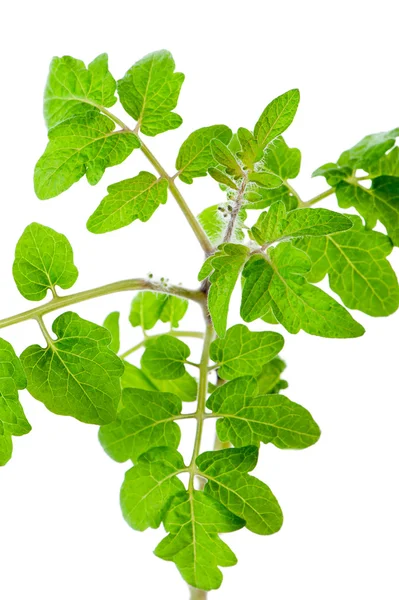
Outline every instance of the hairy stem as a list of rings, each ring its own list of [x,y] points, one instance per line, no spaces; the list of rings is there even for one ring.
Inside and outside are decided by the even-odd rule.
[[[224,238],[224,243],[229,242],[231,239],[234,232],[235,225],[240,211],[243,203],[245,190],[248,180],[246,173],[243,178],[231,213],[230,220],[227,227]]]
[[[182,297],[199,303],[203,305],[207,296],[200,290],[193,290],[171,285],[169,286],[149,280],[137,278],[120,281],[77,293],[64,296],[58,296],[46,303],[29,310],[4,319],[0,319],[0,329],[18,323],[31,319],[37,319],[52,311],[91,299],[123,291],[148,290],[165,293]]]
[[[331,195],[335,192],[335,188],[333,187],[305,202],[302,202],[301,206],[304,207],[308,207],[313,205],[317,203],[327,197]]]
[[[147,336],[140,342],[123,353],[119,355],[121,359],[125,358],[136,351],[142,347],[146,344],[148,340],[152,340],[157,338],[163,335],[167,335],[175,337],[186,337],[202,339],[204,337],[202,332],[190,331],[181,331],[177,330],[175,331],[173,330],[168,332]]]
[[[205,591],[193,588],[190,588],[190,600],[206,600],[207,598],[207,592],[205,592]]]

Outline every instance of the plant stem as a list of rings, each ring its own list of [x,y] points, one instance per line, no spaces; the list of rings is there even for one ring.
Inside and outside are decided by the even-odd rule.
[[[140,138],[141,146],[141,150],[157,171],[159,175],[167,180],[170,192],[171,192],[200,243],[206,255],[213,253],[213,248],[208,238],[196,217],[194,216],[176,185],[174,181],[173,177],[169,176],[168,174],[156,158]]]
[[[123,291],[144,290],[150,290],[178,296],[197,302],[204,306],[206,299],[205,294],[200,290],[194,290],[188,289],[178,286],[168,286],[148,280],[139,278],[133,279],[123,280],[81,292],[64,296],[59,296],[42,305],[29,310],[4,319],[0,320],[0,329],[18,323],[31,319],[37,319],[52,311],[91,299]]]
[[[248,180],[247,175],[245,174],[236,197],[234,206],[231,213],[230,220],[227,227],[224,238],[223,242],[225,243],[230,241],[234,232],[235,225],[241,208],[243,203],[244,195],[246,187]]]
[[[193,588],[190,587],[190,600],[206,600],[207,598],[207,592],[205,591]]]
[[[333,187],[305,202],[302,202],[301,206],[304,207],[308,207],[313,205],[317,203],[327,197],[331,195],[335,192],[335,188]]]
[[[284,183],[287,188],[293,196],[297,199],[298,203],[298,206],[302,206],[307,205],[305,204],[307,203],[303,202],[298,193],[291,185],[288,181],[284,181]]]
[[[167,335],[175,337],[186,337],[203,339],[203,333],[194,331],[175,331],[174,330],[164,333],[155,334],[155,335],[148,336],[140,342],[131,348],[127,350],[123,353],[118,356],[123,359],[128,356],[145,345],[148,340],[155,339],[163,335]]]

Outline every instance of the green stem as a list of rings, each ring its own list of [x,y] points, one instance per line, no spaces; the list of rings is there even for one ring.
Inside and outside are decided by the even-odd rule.
[[[193,588],[190,588],[190,600],[206,600],[207,598],[207,592],[205,592],[205,591]]]
[[[59,296],[42,305],[29,310],[4,319],[0,320],[0,329],[18,323],[31,319],[37,319],[52,311],[91,299],[123,291],[148,290],[165,293],[182,297],[199,303],[203,305],[205,301],[205,296],[202,291],[188,289],[178,286],[168,286],[145,279],[130,279],[120,281],[77,293],[64,296]]]
[[[327,197],[331,195],[335,192],[335,188],[333,187],[305,202],[302,202],[301,206],[304,207],[308,207],[313,205],[317,203]]]
[[[297,191],[290,185],[288,181],[284,181],[284,183],[287,188],[291,193],[297,200],[298,204],[298,206],[302,206],[306,205],[306,203],[302,201]]]
[[[214,333],[214,329],[212,324],[207,315],[206,316],[206,327],[203,347],[199,369],[199,380],[197,402],[197,426],[193,452],[189,467],[190,471],[189,490],[191,494],[194,489],[194,479],[196,471],[196,460],[200,452],[201,442],[203,429],[203,425],[205,418],[205,407],[207,395],[208,383],[208,369],[210,345],[213,339]]]
[[[148,336],[140,342],[131,348],[127,350],[123,353],[118,356],[123,359],[128,356],[145,345],[148,340],[155,339],[163,335],[167,335],[175,337],[186,337],[203,339],[203,332],[187,331],[175,331],[173,330],[168,332],[164,333],[155,334],[155,335]]]
[[[140,138],[141,146],[141,150],[159,174],[162,177],[167,180],[171,194],[172,194],[201,245],[201,246],[207,256],[213,252],[213,248],[208,238],[198,220],[191,211],[174,181],[174,178],[168,175],[168,174],[156,158]]]

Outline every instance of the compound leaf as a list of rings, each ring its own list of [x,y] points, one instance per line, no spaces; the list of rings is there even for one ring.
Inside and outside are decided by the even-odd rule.
[[[131,387],[145,390],[165,392],[174,394],[179,397],[182,401],[189,402],[195,401],[197,396],[197,380],[186,371],[183,376],[177,379],[169,380],[157,380],[151,377],[150,373],[144,369],[140,369],[130,363],[125,362],[125,370],[121,380],[122,388]]]
[[[171,380],[181,378],[185,373],[185,364],[186,360],[190,354],[190,349],[185,343],[178,339],[169,335],[162,335],[149,342],[143,355],[141,361],[143,367],[150,372],[151,376],[156,379],[167,380]]]
[[[396,311],[399,305],[399,288],[396,275],[389,262],[386,258],[392,251],[392,243],[388,237],[379,232],[368,230],[363,226],[360,217],[351,217],[354,227],[350,230],[339,234],[316,238],[297,240],[296,245],[307,253],[312,261],[312,268],[307,277],[310,282],[317,282],[323,279],[328,272],[331,290],[337,293],[348,308],[360,310],[365,313],[372,316],[386,316]]]
[[[384,155],[378,160],[367,165],[367,170],[369,174],[372,178],[378,177],[383,175],[396,177],[399,178],[399,147],[395,147],[389,153]]]
[[[259,146],[252,132],[245,128],[240,127],[237,132],[237,136],[241,149],[242,150],[237,151],[237,155],[243,163],[244,167],[250,170],[254,168],[255,163],[261,160],[262,156],[262,150]]]
[[[279,96],[267,105],[255,126],[254,130],[254,134],[258,144],[262,149],[287,129],[294,119],[299,103],[300,95],[298,89],[293,89]]]
[[[140,129],[145,135],[152,136],[177,128],[182,124],[182,118],[172,110],[176,107],[184,77],[183,73],[174,73],[175,63],[170,52],[164,50],[160,50],[147,55],[137,62],[130,68],[122,79],[118,81],[118,93],[122,104],[127,113],[137,121]]]
[[[273,332],[252,332],[244,325],[238,324],[227,330],[225,338],[216,340],[211,344],[210,351],[210,356],[212,360],[218,364],[218,373],[222,379],[227,380],[233,379],[242,375],[259,375],[263,365],[275,357],[283,347],[284,343],[284,339],[280,334]]]
[[[260,395],[278,393],[281,389],[285,389],[289,386],[286,381],[281,379],[281,375],[286,367],[285,363],[281,358],[277,357],[264,365],[263,366],[260,375],[257,376],[258,391]]]
[[[353,147],[343,152],[338,160],[338,165],[345,166],[347,165],[354,169],[366,168],[369,164],[379,159],[391,148],[395,145],[396,138],[399,137],[399,127],[390,131],[372,134],[365,137]]]
[[[256,446],[248,446],[244,448],[234,448],[217,451],[205,452],[198,457],[196,462],[201,474],[208,480],[203,492],[218,501],[230,511],[245,521],[245,525],[250,531],[262,535],[267,535],[275,533],[281,528],[283,520],[282,511],[275,497],[268,486],[247,473],[255,468],[258,456],[258,450]]]
[[[118,353],[120,348],[120,329],[119,325],[120,313],[116,311],[109,314],[104,321],[103,326],[105,328],[110,332],[111,336],[111,341],[109,347],[113,352]]]
[[[282,136],[278,136],[267,148],[263,157],[263,162],[265,169],[274,173],[279,176],[282,180],[293,179],[297,177],[300,171],[301,159],[301,153],[299,149],[295,148],[289,148]]]
[[[135,463],[140,456],[152,448],[160,446],[166,446],[177,449],[180,441],[180,427],[174,422],[174,418],[180,415],[182,408],[182,403],[179,397],[173,394],[154,391],[146,391],[142,389],[124,388],[122,395],[122,408],[118,413],[115,421],[101,427],[99,433],[100,443],[107,454],[116,461],[124,462],[130,459]]]
[[[129,321],[133,327],[139,326],[144,330],[149,330],[153,328],[160,318],[164,307],[168,298],[168,294],[159,293],[148,291],[139,292],[132,300],[131,309],[129,317]]]
[[[116,83],[108,68],[108,54],[101,54],[90,63],[87,68],[83,62],[70,56],[54,57],[51,63],[44,96],[44,115],[48,128],[52,128],[61,122],[72,117],[84,115],[96,108],[110,107],[114,105],[117,100],[115,95]]]
[[[13,268],[13,276],[19,291],[28,300],[37,301],[44,298],[50,288],[55,294],[55,285],[64,289],[68,289],[74,284],[78,276],[78,270],[74,264],[72,247],[66,237],[50,228],[37,223],[32,223],[25,229],[16,246]]]
[[[235,565],[237,560],[234,554],[226,544],[219,538],[218,533],[222,533],[234,531],[243,527],[244,521],[225,508],[220,502],[200,491],[193,491],[177,495],[173,498],[164,520],[164,526],[169,535],[160,542],[155,551],[156,556],[165,560],[174,561],[182,576],[189,585],[202,590],[210,590],[219,588],[222,582],[222,575],[218,566],[226,567]]]
[[[200,272],[198,277],[200,281],[208,277],[211,285],[209,290],[208,303],[209,309],[217,335],[222,338],[226,332],[227,319],[230,300],[231,296],[240,272],[248,257],[249,249],[242,245],[227,243],[220,246],[217,252],[206,260]]]
[[[176,475],[185,468],[182,457],[177,451],[170,448],[157,447],[142,455],[135,466],[126,472],[120,495],[122,513],[127,522],[134,530],[143,531],[149,527],[158,528],[168,507],[170,500],[177,494],[184,492],[184,485]]]
[[[269,259],[259,255],[253,255],[248,262],[243,272],[244,280],[241,308],[241,317],[248,322],[260,317],[271,308],[275,317],[290,333],[297,333],[301,329],[313,335],[336,338],[358,337],[364,334],[364,328],[351,317],[344,307],[339,304],[322,290],[306,282],[304,275],[311,270],[311,262],[307,255],[286,241],[269,250]]]
[[[83,422],[102,425],[114,420],[121,395],[120,378],[123,372],[123,362],[108,348],[111,341],[111,334],[104,328],[80,318],[75,312],[65,312],[54,320],[52,328],[58,339],[48,343],[46,349],[36,345],[28,347],[21,355],[22,364],[26,374],[28,383],[27,388],[31,395],[45,404],[48,409],[56,414],[72,416]]]
[[[88,220],[86,228],[93,233],[103,233],[116,230],[131,224],[134,220],[138,219],[143,222],[147,222],[161,204],[165,204],[167,200],[168,182],[164,179],[160,179],[151,173],[142,170],[137,176],[111,185],[107,188],[108,194],[103,199],[98,207]]]
[[[176,162],[176,166],[180,179],[184,182],[189,184],[193,183],[193,178],[206,176],[209,168],[217,166],[217,162],[212,153],[211,142],[216,139],[228,144],[231,138],[232,134],[231,130],[224,125],[213,125],[215,126],[204,127],[194,131],[183,143],[179,151]]]
[[[342,182],[337,185],[336,192],[339,205],[343,208],[347,208],[354,206],[359,213],[366,221],[369,228],[374,228],[378,219],[384,225],[394,244],[399,246],[399,178],[386,176],[383,176],[373,179],[371,188],[366,188],[358,183],[352,183]]]
[[[272,443],[279,448],[304,449],[316,443],[320,436],[319,428],[308,411],[304,408],[280,394],[258,395],[258,385],[256,379],[251,377],[240,377],[225,384],[212,393],[207,402],[207,407],[211,409],[215,416],[221,417],[217,422],[217,432],[221,441],[230,441],[234,446],[239,447],[264,443]]]
[[[115,124],[107,117],[93,111],[86,114],[69,119],[49,130],[49,142],[44,153],[38,161],[35,168],[34,178],[35,192],[39,199],[44,200],[57,196],[68,189],[86,174],[88,182],[92,185],[97,184],[103,176],[105,169],[122,163],[140,143],[136,135],[128,131],[122,130],[114,131]]]
[[[20,361],[16,355],[13,348],[10,343],[0,337],[0,466],[4,466],[12,456],[12,435],[19,436],[29,433],[31,429],[19,400],[18,391],[26,388],[27,383],[25,374]]]
[[[312,173],[312,177],[323,176],[327,182],[330,186],[335,187],[339,182],[344,180],[351,176],[353,171],[352,167],[345,166],[341,166],[335,163],[326,163],[317,169]]]
[[[171,295],[167,295],[167,299],[163,306],[160,316],[160,320],[164,323],[170,323],[172,328],[177,328],[181,319],[183,318],[187,311],[188,307],[188,300],[175,296]]]
[[[221,165],[225,168],[227,173],[232,176],[237,177],[242,177],[244,173],[241,168],[235,157],[228,147],[221,141],[216,139],[211,142],[211,150],[217,164]]]

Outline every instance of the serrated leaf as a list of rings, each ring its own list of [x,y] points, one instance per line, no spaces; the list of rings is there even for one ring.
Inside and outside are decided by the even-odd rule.
[[[138,219],[143,222],[148,221],[158,207],[167,202],[168,182],[164,179],[160,179],[151,173],[142,170],[137,176],[111,185],[107,188],[108,194],[103,199],[98,207],[88,220],[86,228],[93,233],[103,233],[116,230],[131,224],[134,220]]]
[[[184,342],[174,337],[167,335],[162,335],[148,343],[141,360],[142,365],[151,375],[154,379],[169,380],[177,379],[185,375],[185,364],[186,360],[190,354],[190,349]]]
[[[226,567],[235,565],[237,560],[234,554],[226,544],[219,538],[218,533],[224,533],[240,529],[244,524],[243,520],[234,515],[216,500],[202,492],[194,490],[190,493],[179,494],[174,497],[164,519],[164,526],[169,535],[161,541],[155,550],[155,554],[160,558],[174,562],[187,583],[195,588],[206,590],[218,589],[222,582],[222,575],[218,566]]]
[[[158,528],[168,507],[170,500],[177,494],[184,492],[184,484],[176,477],[184,468],[184,463],[181,456],[175,449],[158,447],[153,449],[141,456],[136,466],[127,471],[121,490],[121,506],[123,515],[128,524],[135,530],[143,531],[149,527]]]
[[[147,55],[137,62],[130,68],[122,79],[118,81],[118,93],[122,104],[127,113],[137,121],[140,129],[145,135],[154,136],[169,130],[175,129],[181,125],[183,119],[177,114],[171,111],[176,107],[184,77],[183,73],[174,73],[175,63],[171,53],[165,50],[160,50]]]
[[[51,328],[58,338],[44,348],[38,345],[29,346],[21,355],[22,364],[26,374],[28,383],[27,388],[31,395],[45,404],[48,409],[56,414],[71,416],[83,422],[102,425],[115,419],[121,393],[120,378],[123,372],[123,362],[108,348],[111,341],[111,335],[106,329],[79,317],[76,313],[66,312],[55,319]]]
[[[13,348],[10,343],[0,337],[0,466],[4,466],[8,462],[12,455],[12,435],[19,436],[24,435],[30,432],[31,426],[27,420],[19,400],[18,391],[26,388],[27,381],[20,361],[16,355]]]
[[[281,528],[283,520],[281,509],[275,497],[268,486],[247,473],[255,468],[259,452],[255,446],[248,446],[239,450],[234,448],[212,452],[205,452],[198,457],[196,463],[201,473],[208,480],[203,492],[217,500],[229,510],[245,521],[245,525],[249,530],[261,535],[267,535],[275,533]]]
[[[103,176],[105,169],[122,163],[140,143],[136,135],[130,132],[123,130],[114,131],[115,125],[109,118],[94,111],[86,114],[69,119],[49,130],[49,141],[44,153],[38,161],[35,168],[34,178],[35,192],[39,199],[44,200],[57,196],[68,189],[85,175],[91,185],[97,184]]]
[[[383,176],[373,179],[371,188],[366,188],[360,185],[359,183],[355,184],[343,182],[339,183],[336,189],[336,193],[338,201],[340,207],[347,208],[353,206],[366,221],[369,228],[374,228],[378,219],[384,225],[394,244],[399,246],[399,178],[393,177]]]
[[[104,450],[110,457],[119,462],[130,460],[136,462],[140,456],[152,448],[160,446],[166,446],[177,449],[180,441],[180,428],[173,420],[180,415],[182,408],[182,403],[180,398],[173,394],[129,388],[124,388],[122,395],[122,407],[119,411],[115,421],[101,427],[99,431],[99,440]]]
[[[272,243],[283,238],[289,238],[313,236],[317,237],[350,229],[352,226],[352,221],[346,216],[328,209],[306,208],[291,211],[287,214],[284,204],[281,202],[276,202],[270,208],[268,212],[262,212],[256,223],[251,229],[252,234],[259,244]]]
[[[217,164],[219,164],[225,167],[228,174],[235,177],[242,177],[244,173],[241,168],[235,157],[228,147],[221,141],[216,139],[211,142],[211,150]]]
[[[368,230],[363,226],[360,217],[351,217],[354,224],[353,228],[346,232],[321,238],[299,240],[295,243],[299,248],[305,251],[312,261],[312,268],[307,277],[312,282],[321,281],[328,272],[330,288],[339,295],[346,306],[352,309],[360,310],[371,316],[386,316],[396,311],[399,305],[399,288],[396,275],[386,257],[392,252],[392,243],[388,237],[378,232]]]
[[[253,255],[248,262],[243,272],[244,282],[241,307],[241,317],[248,322],[260,317],[271,307],[275,318],[291,333],[298,333],[301,328],[308,333],[324,337],[340,338],[357,337],[364,333],[364,328],[351,317],[344,307],[339,304],[322,290],[306,282],[304,275],[311,270],[311,262],[307,255],[287,242],[282,242],[275,248],[269,249],[269,259],[259,255]]]
[[[120,313],[116,311],[111,313],[104,319],[103,327],[109,331],[111,335],[111,341],[109,347],[113,352],[118,353],[120,349],[120,329],[119,325]]]
[[[227,319],[230,299],[240,272],[248,257],[249,253],[249,249],[241,245],[228,243],[220,246],[217,252],[206,260],[200,272],[198,277],[200,281],[209,276],[210,286],[208,298],[208,306],[216,332],[219,337],[223,338],[226,332]]]
[[[167,295],[167,300],[163,305],[161,313],[160,318],[163,323],[170,323],[172,328],[177,328],[181,319],[183,318],[187,311],[189,303],[186,299],[171,295]]]
[[[383,156],[378,160],[367,165],[367,171],[372,178],[378,177],[383,175],[396,177],[399,178],[399,147],[395,147],[392,151],[387,154]]]
[[[217,433],[222,442],[229,441],[236,447],[259,445],[260,442],[273,444],[278,448],[304,449],[316,443],[320,436],[319,428],[308,411],[304,408],[280,394],[259,395],[257,380],[251,377],[240,377],[225,384],[212,393],[207,402],[207,407],[212,410],[213,414],[220,417],[217,422]]]
[[[216,181],[221,184],[227,186],[232,189],[234,190],[238,190],[237,186],[231,178],[222,171],[216,168],[211,167],[208,170],[209,175]]]
[[[165,392],[174,394],[179,397],[182,401],[189,402],[195,401],[197,397],[197,381],[187,371],[181,378],[170,380],[157,380],[151,377],[150,373],[125,361],[125,370],[122,376],[121,381],[122,388],[131,387],[145,390]]]
[[[44,115],[48,128],[52,128],[61,122],[72,117],[84,115],[95,108],[110,107],[114,105],[117,100],[115,95],[116,83],[108,68],[108,54],[101,54],[90,63],[87,68],[83,62],[70,56],[54,57],[51,64],[44,95]]]
[[[133,327],[140,326],[144,330],[149,330],[153,328],[160,318],[164,307],[167,301],[168,295],[161,293],[156,293],[148,291],[140,292],[133,298],[129,318],[130,323]]]
[[[257,162],[261,160],[262,156],[262,148],[260,148],[252,132],[245,128],[240,127],[237,132],[237,137],[242,150],[237,151],[237,155],[243,163],[244,167],[248,169],[252,170]]]
[[[284,339],[280,334],[273,332],[251,332],[245,325],[237,324],[229,329],[226,333],[225,338],[216,340],[211,344],[210,351],[210,357],[214,362],[218,364],[218,373],[221,378],[225,380],[229,380],[242,375],[258,375],[263,365],[268,362],[278,354],[283,347],[284,343]]]
[[[280,135],[267,147],[263,158],[263,162],[265,169],[279,176],[282,180],[293,179],[297,177],[300,171],[301,159],[301,153],[299,149],[295,148],[289,148],[284,139]]]
[[[228,203],[224,203],[208,207],[198,215],[198,219],[209,239],[215,246],[219,246],[223,241],[227,227],[231,217],[231,210],[229,210],[230,205]],[[244,239],[245,235],[243,231],[243,225],[247,216],[246,210],[242,208],[239,212],[237,217],[231,239],[234,241],[241,241]]]
[[[74,284],[78,276],[78,270],[74,264],[72,247],[66,237],[50,228],[33,222],[24,231],[17,244],[15,252],[15,259],[13,265],[13,276],[19,291],[28,300],[37,301],[44,298],[50,288],[55,294],[55,285],[67,290]]]
[[[299,103],[300,95],[298,89],[293,89],[279,96],[266,106],[254,129],[254,134],[258,144],[262,149],[287,129],[294,119]]]
[[[325,177],[326,181],[330,186],[334,187],[341,181],[343,181],[349,177],[351,177],[353,173],[353,168],[346,166],[341,166],[336,163],[326,163],[317,169],[312,173],[312,177],[322,176]]]
[[[285,389],[288,387],[288,383],[280,378],[286,366],[285,362],[278,357],[277,357],[263,366],[260,375],[257,376],[256,381],[257,379],[258,390],[261,395],[278,393],[281,389]]]
[[[338,160],[338,164],[343,166],[348,165],[351,167],[356,169],[363,168],[382,157],[387,151],[395,145],[396,138],[399,137],[399,127],[390,131],[372,134],[365,137],[353,147],[343,152]]]
[[[213,125],[215,126],[204,127],[196,130],[188,136],[180,148],[176,162],[176,166],[181,180],[186,183],[191,184],[194,178],[206,176],[209,168],[217,166],[217,162],[213,156],[211,148],[211,141],[217,139],[228,145],[232,135],[231,130],[224,125]]]

